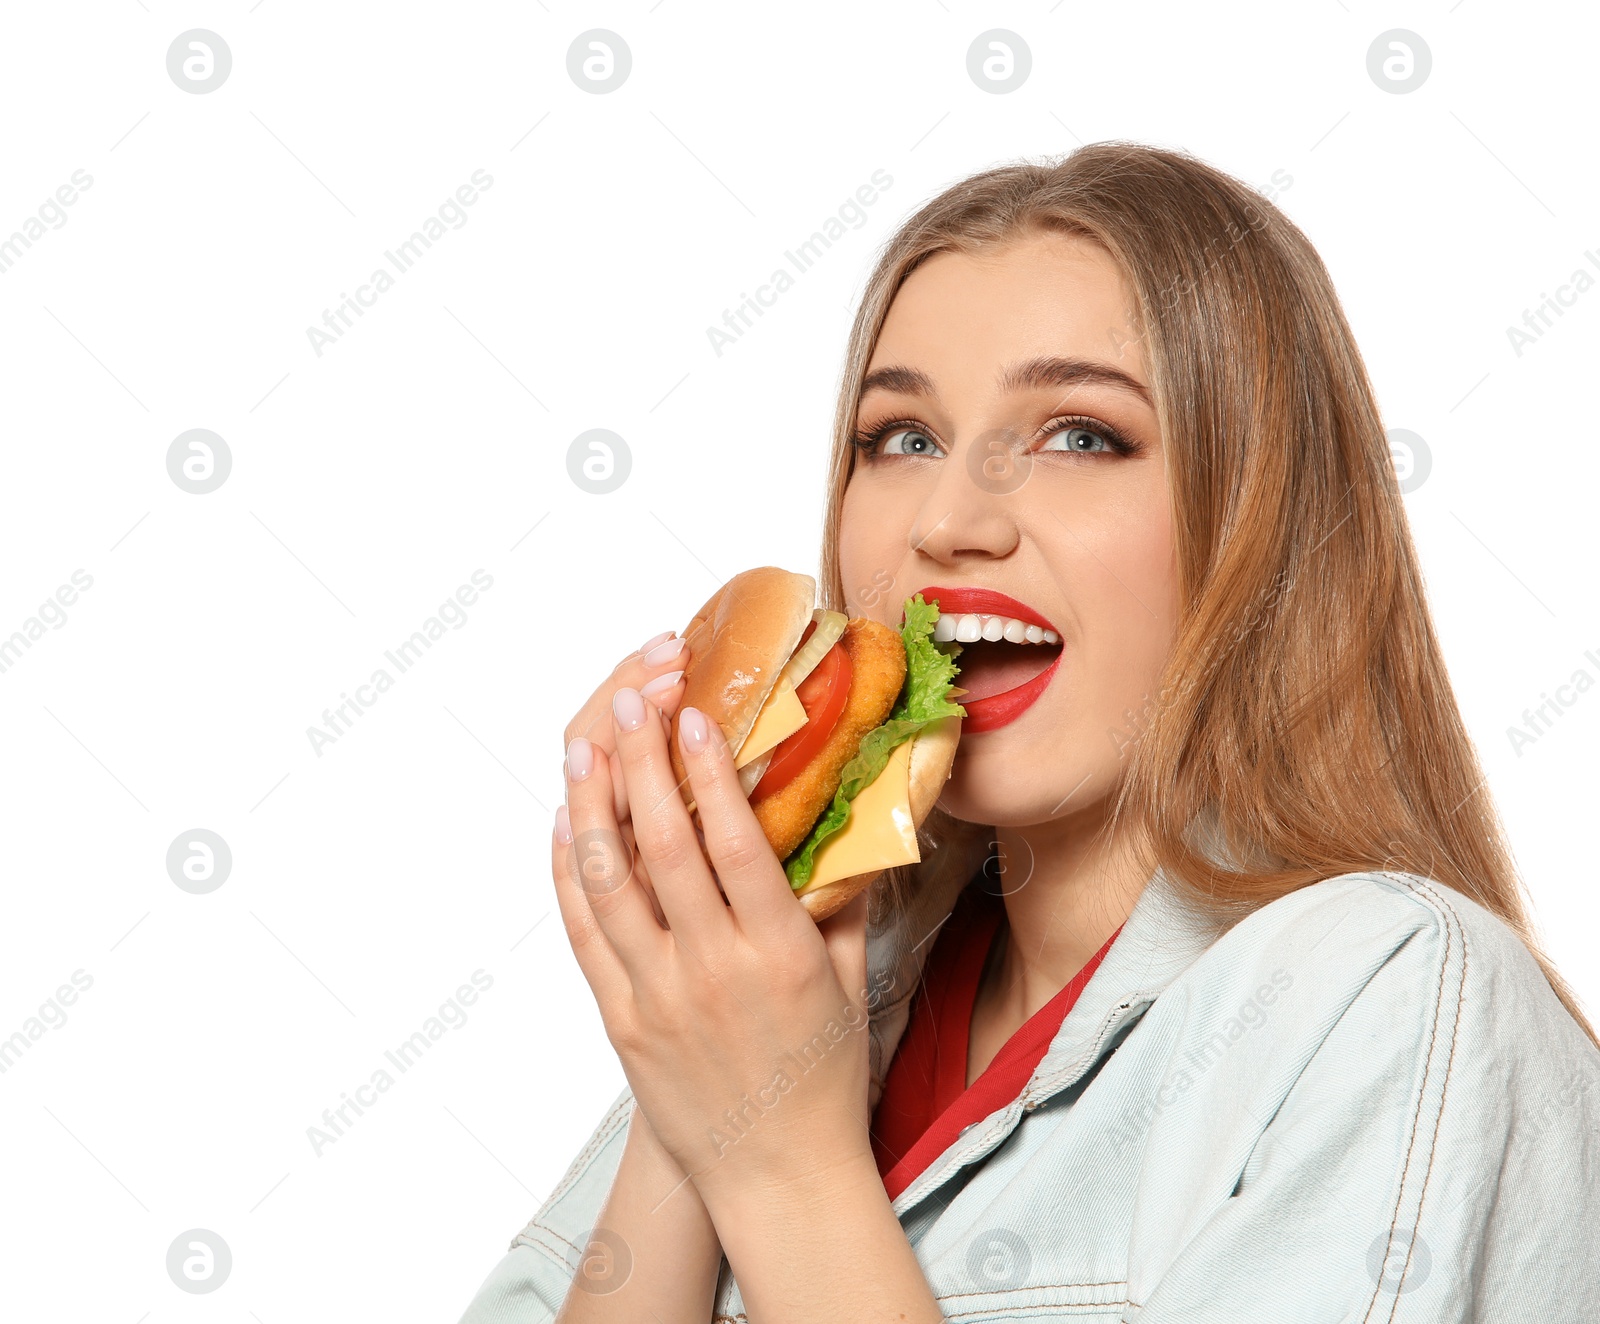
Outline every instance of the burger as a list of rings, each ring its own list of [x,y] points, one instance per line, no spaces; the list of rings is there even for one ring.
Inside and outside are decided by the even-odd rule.
[[[816,582],[809,576],[765,566],[734,576],[705,604],[683,632],[690,653],[678,713],[692,705],[719,723],[749,802],[797,897],[816,921],[832,916],[887,869],[921,859],[917,834],[950,774],[965,710],[955,701],[960,645],[932,638],[940,611],[917,594],[905,600],[899,631],[873,620],[814,607]],[[677,739],[678,717],[674,714],[668,746],[678,783],[697,828],[701,826]]]

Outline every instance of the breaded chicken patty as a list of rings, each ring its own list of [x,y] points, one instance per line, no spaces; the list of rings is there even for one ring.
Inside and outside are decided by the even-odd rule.
[[[839,643],[850,659],[852,675],[846,704],[826,745],[788,785],[752,806],[756,817],[779,859],[784,859],[802,843],[840,786],[843,768],[857,753],[862,737],[886,720],[906,679],[906,651],[898,631],[863,617],[849,621]]]

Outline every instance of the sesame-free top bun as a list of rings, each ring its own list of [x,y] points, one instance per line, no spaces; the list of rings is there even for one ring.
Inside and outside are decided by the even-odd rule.
[[[909,768],[909,802],[914,823],[919,828],[930,813],[950,775],[960,735],[961,716],[955,715],[934,721],[913,737]],[[875,881],[884,871],[878,870],[802,891],[797,895],[813,919],[819,922],[835,914]]]
[[[668,747],[673,771],[685,803],[693,806],[693,796],[678,742],[679,715],[691,705],[716,720],[736,757],[813,614],[816,585],[812,577],[769,566],[748,570],[732,577],[705,603],[682,634],[690,655],[684,667],[685,691],[670,725]]]

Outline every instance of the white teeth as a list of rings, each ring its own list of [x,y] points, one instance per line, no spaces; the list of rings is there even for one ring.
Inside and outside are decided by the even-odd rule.
[[[1061,640],[1058,633],[1018,619],[988,614],[971,613],[959,614],[941,614],[934,627],[933,638],[935,642],[950,642],[971,643],[979,640],[992,641],[1004,640],[1012,643],[1055,644]]]

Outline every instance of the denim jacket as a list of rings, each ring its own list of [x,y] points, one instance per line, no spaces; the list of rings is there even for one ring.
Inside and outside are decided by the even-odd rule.
[[[966,1323],[1063,1320],[1129,1324],[1467,1324],[1596,1324],[1600,1319],[1600,1053],[1557,999],[1525,946],[1499,918],[1462,894],[1420,875],[1346,873],[1294,891],[1227,928],[1189,905],[1158,871],[1018,1098],[966,1130],[892,1204],[946,1318]],[[555,1317],[618,1167],[633,1100],[624,1090],[554,1191],[486,1279],[460,1324],[533,1324]],[[955,900],[948,886],[888,932],[869,934],[869,975],[893,991],[870,1025],[874,1105],[930,944],[911,945]],[[715,1298],[714,1324],[747,1324],[741,1297],[724,1258]]]

